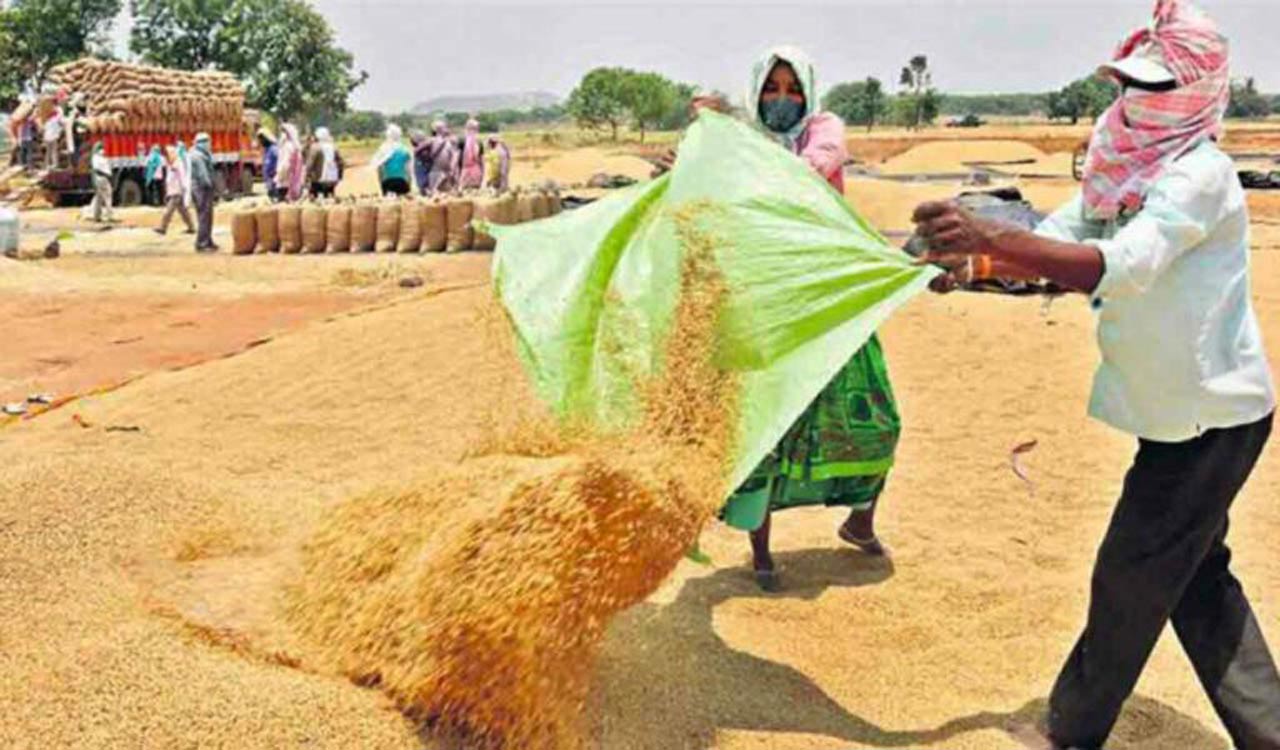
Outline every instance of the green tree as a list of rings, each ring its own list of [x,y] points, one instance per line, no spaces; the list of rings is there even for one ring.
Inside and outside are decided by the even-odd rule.
[[[600,67],[588,72],[570,95],[567,104],[568,112],[580,126],[595,129],[609,127],[612,133],[612,139],[616,141],[619,126],[623,123],[628,113],[627,105],[628,101],[625,92],[629,71],[621,68]]]
[[[226,25],[235,5],[235,0],[131,0],[130,6],[133,23],[129,48],[147,62],[165,67],[196,70],[212,67],[221,67],[227,55],[225,48],[228,43]]]
[[[932,83],[932,72],[929,67],[927,55],[915,55],[901,71],[899,82],[903,90],[902,97],[911,103],[913,116],[909,126],[919,129],[925,124],[931,123],[937,118],[941,103],[940,97]]]
[[[11,105],[20,93],[27,88],[38,89],[43,86],[52,67],[61,63],[89,55],[109,56],[108,36],[112,23],[122,8],[122,0],[15,0],[0,11],[0,99]]]
[[[245,83],[248,104],[284,118],[333,116],[346,110],[350,93],[367,79],[367,73],[355,70],[353,55],[339,47],[327,21],[304,0],[132,0],[136,16],[130,47],[146,61],[184,69],[216,68],[238,75]]]
[[[1251,119],[1259,119],[1268,117],[1273,110],[1272,101],[1257,90],[1255,78],[1250,77],[1241,82],[1232,82],[1230,103],[1228,107],[1227,116],[1232,118]]]
[[[865,125],[869,132],[876,123],[882,121],[888,111],[889,103],[880,81],[870,76],[865,81],[844,83],[839,84],[831,89],[823,100],[823,107],[837,115],[850,125]]]
[[[624,105],[640,135],[640,141],[643,143],[646,130],[659,124],[665,119],[670,118],[679,105],[681,92],[673,82],[657,73],[639,73],[626,71],[622,85],[622,96]]]
[[[1048,111],[1051,119],[1069,119],[1072,124],[1076,124],[1083,118],[1097,118],[1107,110],[1119,95],[1119,88],[1114,84],[1093,75],[1073,82],[1063,89],[1048,96]]]

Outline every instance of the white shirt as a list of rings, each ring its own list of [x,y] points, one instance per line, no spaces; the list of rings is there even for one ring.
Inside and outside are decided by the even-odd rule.
[[[1080,194],[1045,220],[1036,232],[1051,239],[1096,245],[1105,260],[1105,270],[1091,301],[1098,315],[1097,339],[1102,355],[1090,402],[1090,415],[1121,430],[1152,441],[1180,442],[1195,438],[1207,430],[1251,424],[1275,410],[1275,394],[1259,328],[1251,302],[1249,274],[1249,220],[1245,196],[1232,162],[1213,142],[1206,142],[1171,164],[1150,189],[1142,210],[1128,220],[1105,222],[1086,221]]]

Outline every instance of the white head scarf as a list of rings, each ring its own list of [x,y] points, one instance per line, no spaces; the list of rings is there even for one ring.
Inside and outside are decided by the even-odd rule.
[[[386,129],[384,141],[379,148],[373,159],[373,166],[377,168],[381,167],[398,149],[403,148],[403,134],[402,130],[398,125],[390,124]]]
[[[794,150],[796,142],[809,124],[810,119],[820,111],[817,93],[815,67],[807,54],[798,48],[784,45],[772,48],[754,64],[746,99],[746,103],[751,120],[767,133],[778,139],[790,149]],[[787,133],[777,133],[766,128],[761,120],[759,112],[759,100],[769,76],[775,66],[782,62],[789,64],[795,73],[805,97],[805,110],[800,120]]]

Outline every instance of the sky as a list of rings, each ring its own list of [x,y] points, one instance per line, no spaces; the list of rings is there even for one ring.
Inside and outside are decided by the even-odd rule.
[[[1153,0],[864,0],[730,3],[716,0],[689,3],[669,0],[641,3],[610,0],[571,4],[529,1],[312,0],[371,79],[353,95],[353,107],[397,112],[434,96],[543,90],[565,97],[587,70],[604,64],[661,72],[674,79],[739,95],[753,60],[771,45],[787,43],[803,47],[817,63],[820,90],[842,81],[878,77],[888,86],[896,83],[901,68],[913,54],[928,54],[937,86],[946,93],[1035,92],[1056,89],[1098,67],[1127,33],[1149,21]],[[1200,5],[1218,20],[1232,41],[1234,74],[1255,76],[1264,91],[1280,92],[1280,0],[1201,0]]]

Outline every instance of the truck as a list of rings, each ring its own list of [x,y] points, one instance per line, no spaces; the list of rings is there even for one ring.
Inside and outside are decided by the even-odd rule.
[[[234,120],[225,116],[201,118],[166,116],[162,112],[176,113],[183,97],[163,95],[177,90],[160,87],[148,88],[147,82],[169,76],[205,76],[209,74],[165,70],[151,67],[93,61],[81,63],[99,71],[94,86],[110,86],[112,93],[120,86],[100,83],[115,73],[133,82],[128,92],[136,100],[149,100],[148,116],[109,115],[106,108],[133,105],[127,98],[102,101],[105,95],[89,95],[88,114],[93,126],[76,141],[73,155],[64,154],[58,168],[44,170],[39,177],[39,187],[53,205],[85,204],[93,195],[90,158],[95,146],[100,143],[111,166],[114,204],[126,207],[163,202],[163,196],[149,195],[145,185],[145,163],[152,146],[168,147],[182,141],[190,149],[198,132],[207,132],[211,137],[216,183],[220,196],[251,195],[255,183],[262,179],[262,153],[257,137],[261,117],[256,111],[243,108],[243,94],[238,85],[225,90],[238,92],[238,105],[228,109],[236,115]],[[73,83],[62,86],[55,95],[61,100],[75,101],[76,94],[86,95]]]

